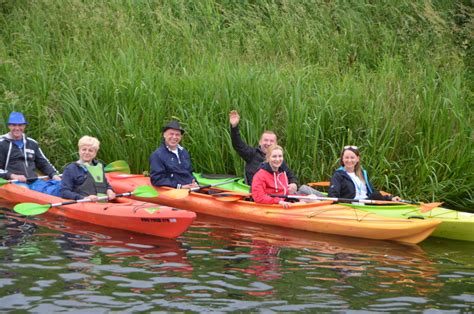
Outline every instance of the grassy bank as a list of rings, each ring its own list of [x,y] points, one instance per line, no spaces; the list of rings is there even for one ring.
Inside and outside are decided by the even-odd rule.
[[[31,123],[27,132],[40,141],[52,161],[59,167],[76,158],[76,142],[84,134],[96,136],[103,142],[99,158],[108,161],[126,158],[137,172],[148,170],[148,157],[159,143],[161,127],[172,117],[180,118],[188,132],[182,142],[191,152],[195,169],[203,172],[243,174],[243,163],[233,151],[230,144],[227,115],[230,109],[238,109],[242,117],[241,129],[248,142],[256,144],[263,129],[274,129],[287,152],[286,159],[303,182],[327,180],[335,169],[341,147],[348,144],[361,146],[364,164],[378,187],[403,196],[428,201],[441,199],[452,207],[474,209],[472,83],[472,48],[468,45],[472,38],[472,10],[461,2],[435,1],[198,1],[20,1],[0,0],[0,116],[4,121],[11,110],[24,111]]]

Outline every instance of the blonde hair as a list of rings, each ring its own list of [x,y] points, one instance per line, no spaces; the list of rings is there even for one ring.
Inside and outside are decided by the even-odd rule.
[[[100,146],[100,142],[97,138],[89,136],[83,136],[78,142],[78,147],[80,148],[85,145],[90,146],[98,151]]]
[[[276,144],[274,144],[269,147],[268,147],[266,155],[265,161],[268,162],[270,161],[270,157],[273,151],[276,150],[281,150],[283,154],[284,151],[282,147]]]

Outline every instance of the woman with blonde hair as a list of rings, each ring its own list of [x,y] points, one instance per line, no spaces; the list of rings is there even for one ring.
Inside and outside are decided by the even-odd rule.
[[[99,196],[107,195],[110,200],[115,198],[115,194],[112,188],[106,179],[103,165],[95,158],[100,147],[100,143],[98,139],[90,136],[84,136],[78,141],[79,155],[79,160],[71,163],[64,169],[61,190],[61,196],[64,198],[77,200],[87,198],[97,202]]]
[[[252,197],[256,203],[269,204],[279,204],[285,208],[290,207],[290,202],[286,202],[285,198],[270,196],[273,194],[287,195],[289,190],[289,184],[287,175],[281,166],[283,162],[283,148],[278,145],[274,144],[268,147],[265,161],[260,165],[260,169],[256,173],[253,178],[251,187]]]

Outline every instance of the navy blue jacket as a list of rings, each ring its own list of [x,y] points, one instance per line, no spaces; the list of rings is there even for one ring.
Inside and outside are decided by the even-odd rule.
[[[328,192],[329,197],[343,198],[347,198],[352,199],[356,196],[356,190],[355,185],[352,180],[343,167],[341,167],[336,170],[331,178],[331,183]],[[375,200],[391,200],[392,195],[384,196],[378,191],[374,189],[370,182],[366,171],[362,170],[363,174],[366,184],[368,199]]]
[[[79,193],[82,191],[77,191],[77,188],[81,186],[85,182],[88,177],[88,172],[86,166],[80,166],[75,162],[71,163],[64,169],[61,182],[61,187],[60,191],[61,193],[61,197],[68,199],[78,200],[82,199],[91,194],[96,195],[96,193]],[[113,190],[105,177],[104,173],[104,181],[106,184],[106,190]],[[91,162],[95,165],[99,162],[96,159]]]
[[[182,185],[189,184],[195,179],[192,174],[193,171],[190,156],[186,149],[178,145],[177,151],[178,151],[179,158],[172,152],[168,149],[163,139],[161,144],[152,154],[149,159],[150,163],[151,173],[150,171],[151,183],[155,186],[166,186],[174,188],[180,188]]]

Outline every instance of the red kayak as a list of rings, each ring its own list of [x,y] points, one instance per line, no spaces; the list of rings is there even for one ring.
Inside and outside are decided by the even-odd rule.
[[[196,217],[195,213],[184,210],[177,210],[167,206],[160,206],[155,204],[123,198],[119,198],[115,201],[106,203],[96,202],[79,203],[52,207],[47,212],[72,219],[116,229],[126,230],[144,234],[168,238],[174,238],[185,232],[192,223]],[[68,200],[34,191],[24,187],[14,184],[6,184],[0,187],[0,197],[13,203],[22,203],[29,202],[41,204],[54,203],[60,203]]]

